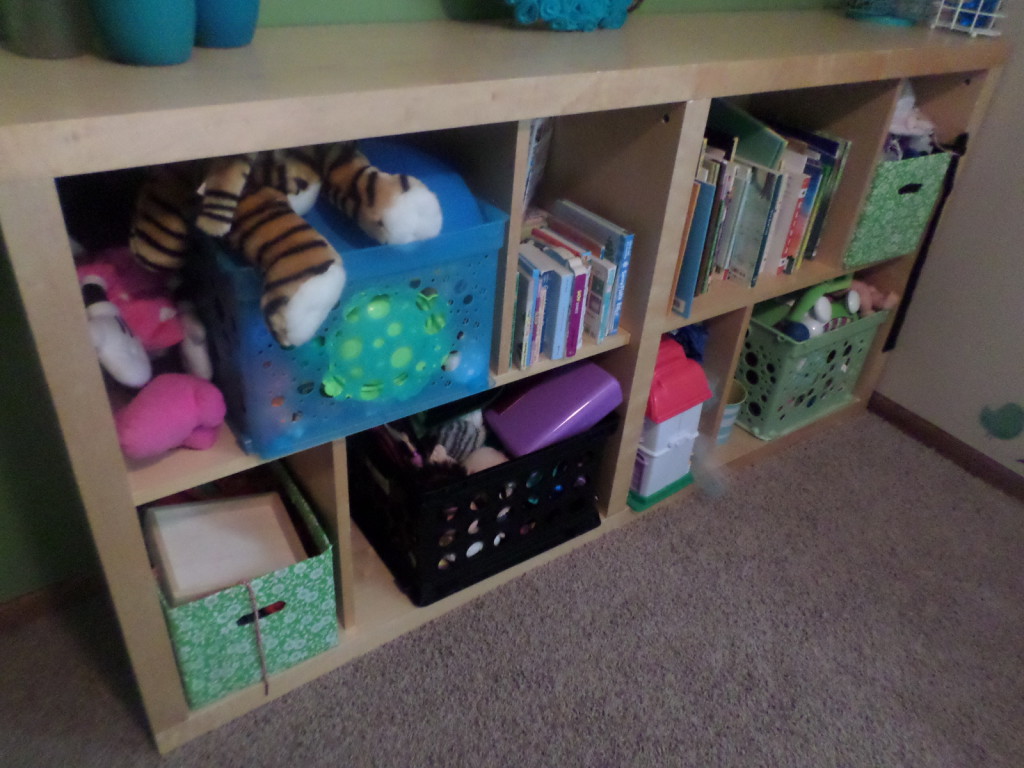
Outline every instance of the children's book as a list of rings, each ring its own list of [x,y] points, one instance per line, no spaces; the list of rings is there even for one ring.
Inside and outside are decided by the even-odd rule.
[[[832,197],[842,177],[851,142],[848,140],[823,131],[814,131],[788,126],[776,126],[778,131],[787,137],[801,141],[818,153],[822,169],[822,176],[815,195],[810,219],[806,228],[800,254],[796,256],[794,268],[798,268],[804,259],[813,259],[816,253],[817,246],[831,202]]]
[[[587,266],[589,270],[587,288],[587,294],[584,311],[584,331],[598,342],[602,342],[607,337],[611,316],[611,311],[614,304],[614,289],[615,265],[606,260],[592,259]]]
[[[548,292],[548,286],[542,278],[537,286],[537,293],[533,313],[533,327],[531,336],[530,355],[530,365],[535,364],[541,356],[542,339],[546,322],[546,308]]]
[[[696,201],[693,210],[693,214],[688,233],[682,245],[683,254],[681,270],[676,285],[672,310],[686,318],[690,316],[696,291],[697,280],[707,235],[716,188],[713,184],[698,180],[693,195]]]
[[[677,286],[682,272],[682,268],[686,252],[686,247],[692,227],[700,189],[697,178],[692,185],[682,232],[678,254],[672,280],[672,285]],[[669,302],[670,311],[674,302],[674,295]]]
[[[553,360],[559,360],[565,357],[567,335],[574,276],[569,270],[532,242],[523,242],[519,248],[519,257],[537,269],[546,290],[546,304],[541,339],[540,352]]]
[[[766,241],[771,229],[781,173],[762,166],[750,165],[750,179],[741,212],[737,220],[732,252],[729,259],[729,280],[737,280],[751,286],[756,284]]]
[[[537,299],[537,288],[539,284],[539,272],[523,259],[519,259],[517,269],[518,289],[517,293],[516,318],[513,335],[513,358],[516,365],[521,369],[529,368],[531,357],[531,344],[533,336],[533,328],[535,307]]]
[[[746,203],[751,176],[751,167],[747,164],[736,161],[732,163],[732,189],[722,233],[717,246],[714,257],[714,271],[724,279],[728,278],[731,257],[735,244],[737,229],[737,223],[740,218]]]
[[[615,288],[615,298],[609,335],[616,333],[620,322],[623,302],[634,242],[634,233],[569,200],[563,198],[555,201],[550,210],[551,217],[563,220],[604,244],[605,257],[616,265]]]
[[[714,201],[709,223],[709,229],[700,266],[696,293],[702,294],[707,292],[714,266],[714,256],[724,229],[724,225],[732,192],[734,176],[734,165],[729,161],[722,158],[713,160],[721,166],[718,176]]]
[[[524,202],[526,207],[530,206],[543,177],[549,154],[554,122],[550,117],[535,118],[531,121],[527,165],[527,178],[525,188]]]
[[[784,152],[781,165],[782,177],[779,182],[778,199],[770,234],[766,241],[764,256],[761,263],[759,274],[780,275],[785,273],[787,264],[784,254],[784,248],[798,205],[805,195],[809,177],[803,172],[806,162],[805,152],[807,148],[802,142],[791,142]]]
[[[584,322],[588,292],[588,284],[590,272],[589,266],[580,258],[564,247],[554,245],[536,236],[534,241],[542,251],[572,272],[573,280],[567,331],[565,357],[574,357],[582,343],[585,326]]]
[[[565,239],[566,246],[575,253],[589,260],[591,271],[585,315],[585,330],[599,342],[603,341],[611,332],[615,298],[617,268],[615,264],[605,257],[605,246],[576,227],[556,217],[550,217],[547,222],[547,227]]]
[[[737,140],[735,151],[735,158],[776,170],[781,162],[782,154],[787,144],[786,139],[766,123],[725,99],[714,98],[711,102],[708,120],[708,127],[724,134],[734,136]]]
[[[813,210],[822,175],[822,168],[819,154],[812,150],[808,150],[804,171],[808,178],[807,188],[794,214],[784,248],[783,254],[786,264],[786,271],[789,275],[798,267],[805,235]]]

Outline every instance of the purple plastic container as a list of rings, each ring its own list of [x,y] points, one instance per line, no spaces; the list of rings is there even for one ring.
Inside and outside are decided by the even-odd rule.
[[[622,402],[621,386],[615,378],[592,362],[584,361],[542,374],[510,387],[484,415],[487,424],[501,442],[507,453],[516,457],[528,454],[593,427]]]

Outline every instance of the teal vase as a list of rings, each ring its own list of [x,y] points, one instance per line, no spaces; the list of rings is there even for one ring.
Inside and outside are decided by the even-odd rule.
[[[259,0],[196,0],[197,9],[196,28],[196,44],[203,47],[220,48],[242,47],[249,44],[253,39],[259,12]]]
[[[108,56],[117,61],[131,64],[157,66],[178,64],[189,60],[195,42],[196,26],[196,0],[91,0],[98,34]]]

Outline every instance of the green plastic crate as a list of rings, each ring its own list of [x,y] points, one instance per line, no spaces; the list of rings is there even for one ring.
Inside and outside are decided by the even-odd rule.
[[[275,607],[280,609],[259,618],[260,638],[269,676],[337,646],[338,632],[332,549],[332,545],[301,492],[285,469],[276,463],[270,466],[277,476],[282,497],[293,513],[297,523],[304,526],[316,554],[303,561],[250,581],[259,608]],[[171,606],[162,592],[158,590],[189,707],[195,709],[205,706],[232,692],[261,681],[262,670],[249,591],[244,585],[237,585],[179,606]]]
[[[778,314],[774,303],[759,306],[751,320],[735,377],[747,387],[748,396],[736,420],[741,426],[761,439],[768,440],[784,435],[840,408],[853,400],[853,391],[877,330],[889,314],[883,311],[861,318],[804,342],[798,342],[775,329],[769,321]]]
[[[877,168],[854,234],[844,260],[846,268],[857,268],[868,264],[914,252],[918,248],[942,191],[951,156],[946,152],[897,161],[883,162]]]

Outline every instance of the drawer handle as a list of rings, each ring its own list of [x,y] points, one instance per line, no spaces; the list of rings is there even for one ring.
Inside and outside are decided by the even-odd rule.
[[[238,626],[246,626],[251,624],[256,620],[257,614],[260,619],[283,610],[286,605],[285,601],[278,601],[274,603],[259,609],[258,611],[245,614],[240,618],[236,622]]]
[[[923,184],[919,183],[911,183],[903,186],[897,191],[901,195],[913,194],[921,190]]]

